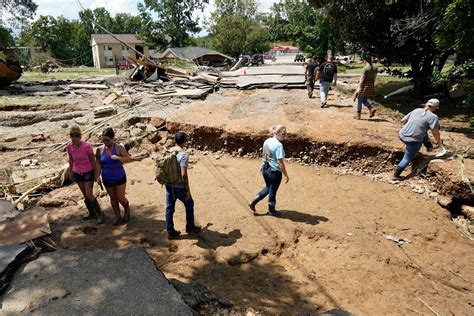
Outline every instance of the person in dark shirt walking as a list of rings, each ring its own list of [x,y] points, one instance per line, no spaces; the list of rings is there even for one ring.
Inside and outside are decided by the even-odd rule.
[[[331,84],[335,87],[337,82],[337,65],[333,61],[333,56],[328,56],[327,61],[321,64],[318,69],[316,77],[316,80],[320,79],[320,92],[321,108],[324,108],[327,104],[327,99],[329,91]]]
[[[307,66],[305,70],[305,82],[307,87],[308,93],[308,97],[311,99],[313,97],[313,93],[316,74],[316,70],[318,67],[318,58],[315,56],[313,56],[310,63]]]

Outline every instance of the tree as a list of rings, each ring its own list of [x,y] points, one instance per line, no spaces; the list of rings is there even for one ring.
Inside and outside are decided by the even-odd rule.
[[[210,42],[212,47],[217,50],[236,57],[243,53],[254,53],[266,51],[270,48],[269,40],[270,36],[267,29],[262,25],[262,17],[257,12],[257,2],[254,0],[215,0],[216,9],[211,15],[210,22],[208,28],[210,32]]]
[[[176,47],[186,46],[190,38],[190,34],[196,33],[200,31],[199,22],[192,14],[197,10],[203,10],[203,3],[208,3],[208,0],[186,0],[182,1],[176,0],[144,0],[143,4],[139,3],[138,8],[144,23],[141,33],[147,40],[148,44],[152,46],[165,47],[169,46]],[[152,19],[155,14],[156,19]]]
[[[408,63],[412,66],[409,75],[414,79],[415,93],[421,95],[429,93],[433,70],[441,68],[444,64],[442,56],[444,52],[438,49],[434,40],[434,35],[441,20],[447,1],[422,0],[415,2],[408,0],[391,0],[383,1],[363,0],[357,1],[339,0],[313,1],[311,2],[319,8],[323,8],[331,22],[338,27],[342,39],[362,49],[370,52],[381,59],[384,64],[389,65],[396,63]]]
[[[295,44],[303,51],[320,56],[324,56],[329,49],[335,51],[336,49],[343,50],[337,29],[333,26],[325,13],[323,9],[316,9],[311,6],[304,0],[279,0],[281,1],[272,5],[270,14],[266,17],[265,22],[269,30],[272,41],[289,41]]]
[[[1,51],[8,47],[13,46],[14,42],[13,36],[10,34],[12,33],[11,30],[0,26],[0,51]]]
[[[7,23],[16,26],[20,22],[33,18],[36,10],[37,6],[33,1],[29,0],[2,0],[0,3],[1,6],[0,11],[0,51],[14,44],[12,30],[8,27]],[[10,15],[10,18],[4,20],[2,14],[6,13]]]
[[[14,24],[18,21],[27,19],[31,19],[34,17],[37,6],[33,1],[29,0],[2,0],[1,3],[2,7],[2,11],[11,15],[11,18],[8,19],[10,23]]]
[[[75,58],[79,57],[84,51],[84,49],[90,50],[89,45],[85,46],[81,45],[80,36],[85,33],[81,30],[82,26],[79,21],[70,20],[61,16],[56,18],[52,16],[40,16],[37,20],[32,23],[30,27],[26,28],[20,35],[22,39],[20,41],[34,47],[38,47],[42,51],[51,53],[56,58],[68,62],[73,63]]]
[[[473,20],[474,12],[474,2],[470,0],[455,0],[446,6],[442,19],[437,28],[435,36],[435,41],[439,48],[445,51],[452,51],[457,53],[461,60],[470,58],[474,58],[474,37],[471,35],[474,34],[474,24]]]
[[[133,16],[127,13],[119,13],[113,18],[108,11],[103,8],[97,8],[93,10],[88,9],[79,12],[80,20],[70,20],[63,17],[41,16],[35,21],[23,29],[19,36],[18,43],[29,46],[38,47],[43,51],[48,52],[54,57],[65,64],[76,65],[88,65],[92,64],[92,52],[90,46],[91,34],[97,33],[102,34],[106,32],[96,25],[97,23],[114,33],[128,33],[137,34],[140,30],[141,24],[141,20],[139,16]]]
[[[134,16],[130,14],[126,13],[117,13],[113,19],[113,26],[111,32],[117,34],[139,34],[141,30],[142,24],[142,20],[140,16]]]

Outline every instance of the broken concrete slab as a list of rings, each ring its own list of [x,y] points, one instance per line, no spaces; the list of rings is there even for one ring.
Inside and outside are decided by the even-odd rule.
[[[27,264],[23,270],[17,274],[11,285],[10,289],[4,294],[2,311],[7,314],[17,314],[23,312],[37,312],[43,315],[85,314],[90,315],[193,315],[193,311],[184,301],[180,295],[156,266],[143,248],[106,251],[78,252],[65,251],[43,254],[36,260]]]
[[[49,225],[48,216],[42,207],[36,207],[23,212],[14,218],[3,222],[0,225],[0,245],[6,245],[19,244],[25,242],[47,235],[51,234],[51,230]]]
[[[15,273],[21,266],[23,264],[37,258],[41,250],[40,248],[33,249],[27,245],[24,244],[20,245],[16,245],[0,246],[0,297],[8,287]]]
[[[191,284],[187,284],[175,279],[170,279],[171,283],[181,295],[186,303],[188,305],[194,309],[198,308],[202,304],[207,304],[215,302],[219,304],[221,307],[228,308],[233,306],[233,303],[225,299],[218,296],[213,292],[212,292],[205,286],[199,283]]]
[[[0,222],[2,222],[8,219],[16,217],[19,213],[15,208],[14,210],[13,204],[9,201],[0,200]]]

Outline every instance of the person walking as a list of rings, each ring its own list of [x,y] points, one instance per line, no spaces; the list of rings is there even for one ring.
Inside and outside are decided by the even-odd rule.
[[[399,132],[399,138],[406,146],[403,158],[396,168],[393,176],[393,180],[402,180],[401,173],[405,170],[408,165],[414,158],[423,144],[429,152],[436,148],[441,147],[442,143],[440,135],[440,127],[438,117],[434,112],[439,109],[439,105],[440,103],[438,99],[429,99],[424,108],[419,108],[412,111],[400,120],[404,125]],[[433,146],[428,136],[428,130],[431,130],[431,132],[436,141],[437,145]]]
[[[372,58],[368,53],[364,53],[362,56],[365,66],[364,66],[362,74],[360,78],[358,87],[356,91],[357,99],[357,113],[355,118],[360,120],[361,118],[362,105],[364,105],[369,109],[370,113],[369,117],[372,118],[375,114],[376,110],[369,101],[369,97],[373,97],[375,95],[375,91],[374,87],[377,76],[378,71],[377,67],[372,64]]]
[[[287,132],[285,126],[281,125],[278,125],[271,128],[273,136],[269,138],[264,142],[263,147],[262,165],[261,170],[265,182],[265,186],[248,205],[253,212],[256,212],[256,205],[268,195],[268,209],[270,214],[274,216],[279,216],[279,214],[276,210],[276,197],[283,175],[285,178],[285,183],[289,183],[289,178],[284,161],[285,155],[283,145],[281,142],[285,140],[287,136]]]
[[[311,59],[310,63],[306,66],[305,71],[305,81],[307,88],[308,93],[308,97],[311,99],[313,97],[313,93],[316,75],[316,70],[318,67],[318,58],[314,55]]]
[[[335,87],[337,83],[337,65],[333,61],[333,56],[328,56],[327,61],[322,63],[319,67],[317,72],[316,79],[320,81],[320,94],[321,108],[324,108],[327,104],[328,95],[331,84]]]
[[[126,174],[123,164],[130,162],[131,159],[127,151],[123,145],[115,142],[115,131],[111,128],[106,128],[102,134],[102,140],[104,144],[98,148],[96,152],[97,168],[97,173],[102,175],[102,180],[98,177],[97,182],[102,186],[102,182],[106,189],[110,199],[111,205],[115,215],[115,219],[113,225],[117,226],[128,222],[130,218],[130,209],[129,202],[125,196],[126,192],[126,185],[127,181]],[[124,215],[122,218],[119,204],[121,204],[124,209]]]
[[[186,232],[189,234],[195,234],[200,232],[201,228],[195,225],[194,216],[194,202],[189,185],[188,174],[189,155],[184,148],[188,137],[184,132],[180,131],[175,134],[175,146],[168,151],[175,152],[176,158],[176,167],[182,178],[175,183],[165,183],[166,193],[166,226],[168,237],[168,239],[177,239],[182,232],[175,230],[173,218],[175,210],[176,201],[179,200],[184,204],[186,215]]]
[[[88,210],[88,215],[82,218],[85,220],[96,219],[98,224],[102,224],[104,221],[104,217],[99,204],[93,193],[93,188],[94,180],[97,179],[98,175],[95,171],[95,159],[93,153],[93,149],[90,143],[81,140],[81,129],[77,126],[73,126],[70,130],[70,136],[71,140],[66,147],[69,159],[69,173],[71,181],[76,182],[82,193],[84,198],[84,202]]]

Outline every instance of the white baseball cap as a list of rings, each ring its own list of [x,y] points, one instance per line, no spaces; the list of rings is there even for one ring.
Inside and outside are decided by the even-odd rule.
[[[440,102],[438,99],[433,98],[433,99],[428,100],[426,104],[427,105],[431,107],[435,107],[439,108]]]

